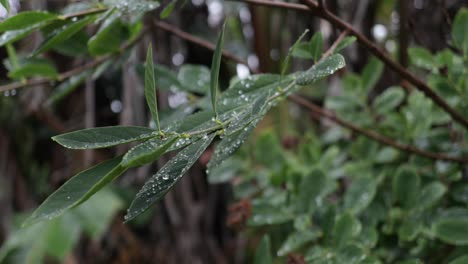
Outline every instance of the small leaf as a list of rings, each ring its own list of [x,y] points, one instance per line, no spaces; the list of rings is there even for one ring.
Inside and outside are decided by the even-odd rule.
[[[450,244],[457,245],[468,245],[468,219],[463,217],[445,217],[440,219],[434,224],[433,229],[435,236],[445,242]]]
[[[377,189],[377,185],[374,179],[370,177],[358,177],[360,178],[353,179],[350,186],[348,188],[344,197],[344,208],[348,209],[352,213],[357,215],[367,208],[373,200],[375,196]]]
[[[356,37],[352,36],[347,36],[349,37],[345,37],[336,47],[334,51],[334,53],[337,53],[344,49],[355,42],[356,41]]]
[[[462,256],[461,256],[451,261],[449,264],[464,264],[468,263],[468,255],[464,255]]]
[[[256,250],[254,262],[252,263],[257,264],[272,264],[273,262],[271,252],[271,244],[270,239],[268,235],[265,235],[262,239],[260,244]]]
[[[210,93],[213,110],[214,114],[215,112],[215,116],[217,119],[217,95],[219,82],[220,64],[221,66],[222,51],[224,43],[224,35],[225,25],[224,23],[220,34],[217,41],[215,52],[213,57],[211,70],[210,87]]]
[[[89,24],[93,22],[97,18],[94,16],[88,16],[76,22],[71,22],[58,29],[51,33],[49,38],[48,38],[33,52],[31,56],[35,56],[52,48],[73,36]]]
[[[423,210],[429,208],[434,205],[437,201],[441,199],[447,191],[447,187],[441,183],[439,182],[432,182],[424,187],[420,192],[418,207]]]
[[[452,31],[452,36],[454,45],[464,52],[466,56],[468,53],[468,35],[466,31],[468,27],[468,9],[466,8],[461,8],[459,12],[457,14],[453,22]]]
[[[313,208],[314,209],[321,204],[322,199],[326,189],[327,182],[327,178],[323,171],[319,169],[315,169],[307,174],[303,178],[299,187],[299,201],[298,205],[301,206],[301,210],[307,213]]]
[[[369,91],[374,87],[381,77],[384,69],[384,65],[381,61],[374,57],[372,57],[368,63],[364,68],[362,74],[362,83],[364,91],[368,92]]]
[[[308,58],[312,58],[310,52],[307,48],[303,46],[301,42],[302,40],[309,31],[307,28],[290,48],[286,57],[282,64],[281,71],[281,77],[284,76],[289,66],[289,63],[292,55],[293,56],[301,57],[303,56]]]
[[[150,108],[151,114],[156,125],[156,128],[160,133],[161,131],[159,120],[158,109],[157,105],[156,84],[155,75],[153,61],[153,56],[152,47],[153,46],[149,45],[147,54],[145,70],[145,95],[148,107]]]
[[[361,223],[359,221],[356,217],[349,213],[345,213],[339,217],[336,222],[334,227],[333,234],[335,240],[338,246],[341,247],[346,246],[344,245],[349,244],[352,239],[360,234],[362,227]]]
[[[179,137],[172,137],[165,139],[160,139],[159,136],[151,139],[134,147],[127,152],[124,156],[122,162],[122,166],[130,168],[130,167],[134,167],[141,166],[156,160],[170,148]]]
[[[178,0],[172,0],[161,12],[160,17],[161,19],[165,19],[165,18],[169,17],[176,5],[177,1]]]
[[[210,70],[206,66],[200,65],[196,65],[184,64],[179,70],[177,77],[182,87],[177,87],[183,91],[187,91],[204,95],[209,92],[210,86]]]
[[[339,54],[334,54],[324,59],[320,62],[311,67],[310,69],[305,72],[299,73],[296,77],[296,81],[298,85],[309,85],[321,79],[331,75],[341,68],[345,67],[345,61],[343,56]]]
[[[404,99],[405,95],[405,94],[402,88],[400,87],[394,86],[396,87],[390,87],[388,88],[374,100],[373,104],[373,108],[380,114],[385,114],[391,111],[399,105],[401,104]]]
[[[310,44],[308,43],[300,43],[298,44],[293,46],[293,48],[291,54],[294,57],[304,59],[312,59],[314,58],[310,50]]]
[[[54,20],[58,18],[58,15],[42,11],[25,11],[7,19],[0,23],[0,32],[19,30],[27,28],[35,25],[39,23]]]
[[[52,139],[64,147],[72,149],[87,149],[104,148],[135,141],[147,139],[156,136],[156,131],[145,127],[127,126],[113,126],[111,127],[103,127],[86,129],[63,134],[53,137]]]
[[[408,49],[408,52],[411,62],[418,67],[419,67],[430,70],[434,68],[435,64],[434,59],[430,51],[424,48],[420,47],[413,47]]]
[[[8,31],[7,31],[0,36],[0,47],[10,43],[12,43],[18,40],[23,38],[32,32],[47,25],[54,20],[47,20],[49,21],[44,21],[36,23],[24,28],[16,30]]]
[[[29,60],[24,63],[18,68],[8,73],[8,77],[15,79],[27,78],[36,76],[41,77],[45,77],[51,79],[56,79],[59,75],[57,70],[54,65],[50,62],[46,60],[40,59],[36,59],[32,60]]]
[[[306,244],[314,241],[321,237],[322,234],[320,230],[307,230],[299,232],[295,232],[289,235],[285,242],[284,242],[280,248],[277,253],[278,256],[284,256],[296,250],[297,250]]]
[[[417,202],[420,186],[420,178],[418,174],[414,170],[406,168],[401,168],[393,178],[393,191],[394,199],[399,202],[405,209],[409,209],[415,206]]]
[[[75,207],[89,199],[91,196],[124,172],[126,169],[119,165],[121,161],[121,157],[118,157],[101,163],[96,166],[79,173],[73,177],[64,184],[56,191],[48,197],[34,213],[25,221],[24,225],[29,225],[44,220],[50,220],[60,215],[67,210]]]
[[[192,166],[203,153],[215,137],[215,133],[203,137],[200,140],[190,145],[182,150],[162,167],[158,172],[147,181],[132,202],[125,218],[126,221],[130,221],[148,209],[153,204],[164,196],[181,178]]]
[[[322,55],[323,51],[323,38],[321,32],[318,32],[314,34],[309,42],[310,52],[311,53],[314,60],[316,62],[319,60]]]

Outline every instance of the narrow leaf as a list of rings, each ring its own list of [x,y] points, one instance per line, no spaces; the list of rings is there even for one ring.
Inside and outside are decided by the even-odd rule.
[[[297,74],[296,79],[297,85],[309,85],[321,79],[331,75],[341,68],[345,67],[345,60],[343,56],[339,54],[334,54],[322,60],[318,63],[313,66],[308,70],[304,72]]]
[[[135,141],[147,139],[156,136],[156,131],[145,127],[127,126],[114,126],[110,127],[103,127],[86,129],[63,134],[53,137],[52,139],[64,147],[72,149],[87,149],[104,148]]]
[[[292,55],[299,53],[298,55],[299,57],[304,56],[309,56],[310,54],[310,52],[306,51],[300,52],[301,48],[300,48],[302,40],[309,31],[307,28],[296,41],[293,45],[289,50],[288,54],[285,59],[282,65],[281,74],[282,77],[286,72],[289,66],[289,63]]]
[[[153,176],[145,183],[132,202],[125,218],[126,221],[130,221],[150,207],[154,203],[162,198],[192,166],[211,143],[215,136],[214,132],[213,134],[204,136],[198,141],[181,150],[176,156],[169,161]]]
[[[271,244],[270,239],[268,235],[265,235],[262,239],[260,244],[256,250],[254,262],[252,263],[257,264],[272,264],[273,262],[271,252]]]
[[[221,62],[222,55],[222,51],[224,44],[224,37],[225,23],[222,28],[221,32],[218,38],[215,51],[212,62],[211,72],[210,85],[210,93],[213,110],[215,114],[215,115],[217,119],[217,96],[219,81],[219,74]]]
[[[93,22],[97,18],[94,16],[89,16],[82,19],[77,22],[71,22],[67,24],[63,27],[50,34],[50,37],[47,39],[33,52],[32,56],[35,56],[52,48],[56,45],[68,39],[81,30],[87,25]]]
[[[40,11],[26,11],[18,14],[12,17],[11,17],[0,23],[0,32],[24,29],[32,26],[38,23],[53,20],[58,18],[58,16],[54,14],[46,12]]]
[[[91,55],[95,56],[99,56],[115,52],[119,50],[122,42],[128,38],[129,36],[128,28],[124,25],[120,19],[121,13],[117,12],[113,14],[103,22],[101,27],[97,33],[91,38],[88,40],[87,47]]]
[[[382,75],[384,69],[384,65],[381,61],[374,57],[372,57],[369,62],[365,67],[363,70],[362,75],[362,82],[364,91],[368,92],[372,89],[379,80]]]
[[[126,169],[119,165],[121,161],[121,156],[120,156],[97,165],[76,175],[64,184],[44,201],[40,207],[25,221],[24,225],[29,225],[44,220],[50,220],[60,215],[67,210],[75,207],[89,199],[91,196],[124,172]]]
[[[127,168],[141,166],[156,160],[170,148],[179,137],[173,137],[165,139],[161,139],[158,137],[149,139],[149,140],[136,146],[128,151],[124,156],[122,162],[122,166],[129,167]]]
[[[349,37],[346,37],[341,41],[340,42],[336,47],[333,52],[336,53],[337,53],[344,49],[356,41],[356,37],[352,36],[347,36]]]
[[[311,53],[314,60],[316,62],[319,60],[322,54],[323,50],[323,38],[321,32],[316,32],[312,37],[309,43],[310,47],[310,53]]]
[[[418,174],[414,170],[406,168],[403,168],[398,171],[393,180],[393,193],[395,200],[399,202],[406,209],[411,208],[416,205],[418,197],[420,186],[420,178]]]
[[[156,84],[154,68],[152,47],[153,46],[149,45],[147,53],[146,63],[145,70],[145,95],[147,104],[150,109],[151,114],[156,125],[156,128],[160,133],[161,131],[159,120],[158,110],[157,103]]]
[[[176,5],[177,1],[178,0],[172,0],[161,12],[160,17],[161,19],[165,19],[165,18],[169,17]]]
[[[9,0],[0,0],[0,4],[3,5],[3,6],[7,12],[8,14],[10,11],[10,7]]]

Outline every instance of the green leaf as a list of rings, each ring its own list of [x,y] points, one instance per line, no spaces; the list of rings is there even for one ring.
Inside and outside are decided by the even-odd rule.
[[[129,150],[124,156],[122,162],[122,166],[130,168],[130,167],[134,167],[141,166],[156,160],[170,148],[178,138],[175,136],[170,138],[162,139],[158,137],[152,138],[147,141],[136,146]]]
[[[306,46],[308,45],[306,44],[301,43],[302,40],[309,31],[307,28],[290,48],[286,57],[282,64],[281,71],[281,77],[283,77],[288,69],[291,56],[295,56],[300,57],[304,56],[304,58],[312,58],[310,52]]]
[[[345,67],[345,61],[343,56],[339,54],[334,54],[324,59],[310,68],[310,69],[305,72],[300,73],[296,75],[296,81],[298,85],[309,85],[336,72],[338,70]]]
[[[262,239],[260,244],[256,250],[255,257],[253,264],[271,264],[274,262],[273,261],[271,253],[271,244],[270,239],[268,235],[265,235]]]
[[[334,53],[337,53],[344,49],[355,42],[356,41],[356,37],[352,36],[347,36],[349,37],[346,37],[341,41],[340,42],[336,47],[334,51]]]
[[[238,173],[244,166],[245,165],[243,161],[234,157],[228,159],[224,162],[210,171],[209,170],[208,177],[208,181],[210,184],[214,184],[223,183],[227,182],[234,178]]]
[[[57,70],[54,65],[50,62],[46,60],[42,59],[33,59],[25,62],[18,68],[8,73],[9,78],[18,79],[33,77],[35,76],[48,78],[52,79],[56,79],[59,75]]]
[[[312,242],[316,240],[322,236],[322,232],[319,230],[315,229],[313,230],[308,230],[299,232],[295,232],[289,235],[285,242],[284,242],[280,248],[277,253],[278,256],[284,256],[296,250],[297,250],[308,243]]]
[[[453,22],[452,31],[452,36],[454,45],[464,52],[466,56],[468,53],[468,35],[466,31],[467,31],[468,25],[468,9],[466,8],[461,8],[459,12],[457,14]]]
[[[7,31],[0,36],[0,47],[10,43],[12,43],[18,40],[23,38],[35,30],[36,30],[47,25],[54,20],[47,20],[49,21],[44,21],[37,23],[31,25],[22,29]]]
[[[138,193],[132,202],[125,218],[126,221],[130,221],[148,209],[153,204],[164,196],[181,178],[199,158],[210,144],[216,135],[214,134],[204,136],[198,141],[188,146],[182,150],[162,167],[158,172],[149,179]]]
[[[398,234],[400,239],[403,241],[414,241],[417,237],[422,228],[421,220],[420,219],[408,218],[403,222],[398,230]]]
[[[447,191],[447,187],[441,183],[439,182],[432,182],[424,187],[420,192],[418,207],[424,210],[431,207],[432,206],[439,200],[444,196]]]
[[[468,263],[468,255],[464,255],[459,257],[458,257],[450,262],[449,264],[464,264]]]
[[[31,56],[35,56],[52,48],[68,39],[77,33],[81,30],[86,26],[91,23],[96,19],[96,16],[88,16],[76,22],[71,22],[58,29],[51,33],[49,37],[33,52]]]
[[[363,70],[362,75],[362,80],[363,88],[365,92],[369,92],[375,85],[379,80],[382,74],[384,69],[384,65],[381,61],[374,57],[372,57],[369,62],[365,67]]]
[[[359,235],[361,231],[362,227],[361,223],[359,221],[356,217],[349,213],[345,213],[339,217],[336,222],[334,228],[333,233],[334,239],[336,243],[340,248],[351,242],[353,238]]]
[[[400,203],[405,209],[409,209],[417,205],[418,197],[420,190],[420,178],[418,174],[414,170],[406,168],[401,168],[393,178],[393,191],[394,199]]]
[[[148,139],[157,135],[157,131],[145,127],[127,126],[114,126],[110,127],[103,127],[86,129],[63,134],[53,137],[52,139],[64,147],[72,149],[87,149],[104,148],[140,140]]]
[[[145,95],[147,103],[154,121],[156,125],[156,129],[161,133],[161,129],[160,127],[158,111],[157,102],[156,85],[154,68],[153,61],[153,56],[152,47],[153,46],[149,45],[147,54],[145,70]]]
[[[67,210],[75,207],[88,200],[91,196],[124,172],[125,168],[119,165],[122,158],[121,156],[101,163],[96,166],[79,173],[73,177],[64,184],[56,191],[48,197],[30,217],[25,221],[24,225],[29,225],[44,220],[50,220],[57,217]]]
[[[116,52],[120,49],[121,43],[129,37],[129,32],[127,27],[120,21],[122,14],[118,12],[116,12],[105,20],[102,25],[98,32],[91,38],[89,40],[87,44],[90,54],[94,56],[100,56],[111,53]]]
[[[0,0],[0,3],[5,9],[9,14],[10,11],[10,7],[9,0]]]
[[[316,32],[312,37],[310,41],[309,42],[310,52],[315,62],[317,62],[320,58],[322,56],[323,50],[323,38],[321,32]]]
[[[468,219],[465,217],[457,217],[459,218],[451,217],[445,217],[438,220],[433,226],[433,230],[436,237],[447,243],[455,245],[468,245]]]
[[[468,204],[468,185],[464,183],[461,184],[454,187],[451,191],[451,195],[455,201],[457,201],[463,203]]]
[[[175,7],[177,3],[177,0],[172,0],[161,12],[160,17],[161,19],[165,19],[170,16],[170,15]]]
[[[298,204],[304,212],[310,212],[311,209],[314,209],[321,204],[323,196],[325,193],[327,182],[327,178],[323,171],[319,169],[314,169],[303,178],[299,187],[299,200]],[[263,151],[268,151],[267,149]]]
[[[310,50],[310,44],[308,43],[300,43],[298,44],[293,46],[293,48],[291,54],[294,58],[295,57],[303,59],[312,59],[314,58]]]
[[[42,11],[25,11],[7,19],[0,23],[0,32],[19,30],[28,28],[37,24],[53,20],[58,19],[58,15]],[[8,0],[5,1],[8,2]]]
[[[183,90],[204,95],[209,92],[210,86],[210,70],[206,66],[200,65],[191,65],[187,64],[182,66],[179,70],[177,77],[181,85],[179,89]]]
[[[435,64],[434,61],[435,61],[432,55],[429,50],[426,49],[421,47],[413,47],[408,49],[408,52],[411,62],[418,67],[419,67],[430,70],[434,68]]]
[[[373,200],[375,196],[377,189],[377,184],[374,178],[368,177],[360,177],[352,180],[351,184],[347,190],[344,199],[344,208],[348,209],[352,213],[357,215],[367,208]]]
[[[394,86],[396,87],[390,87],[388,88],[374,100],[373,104],[373,108],[380,114],[385,114],[391,111],[403,102],[405,95],[405,93],[401,87],[400,87]]]
[[[84,72],[73,76],[56,87],[46,102],[46,105],[52,105],[57,103],[75,90],[80,85],[85,81],[87,77],[91,75],[91,71],[86,71]]]
[[[88,50],[87,41],[88,43],[90,37],[89,36],[85,31],[79,31],[78,33],[74,35],[60,43],[54,46],[53,50],[63,55],[71,57],[75,57],[84,56],[88,55]]]
[[[217,119],[217,95],[219,82],[220,64],[221,66],[222,51],[224,44],[224,35],[225,25],[224,23],[220,34],[217,41],[215,52],[213,57],[211,69],[210,88],[210,93],[213,110],[214,114],[215,112],[215,116]]]

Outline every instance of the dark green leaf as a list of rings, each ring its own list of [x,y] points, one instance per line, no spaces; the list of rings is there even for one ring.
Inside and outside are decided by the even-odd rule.
[[[413,207],[417,204],[420,186],[420,178],[418,174],[414,170],[406,168],[401,168],[393,178],[393,191],[394,199],[399,202],[404,208],[409,209]]]
[[[452,196],[454,200],[467,204],[468,204],[468,185],[464,183],[460,184],[462,185],[455,186],[451,192],[451,196]]]
[[[369,92],[375,85],[379,80],[382,74],[384,69],[384,65],[381,61],[374,57],[372,57],[369,62],[365,67],[363,70],[362,75],[362,80],[363,88],[365,92]]]
[[[127,126],[114,126],[110,127],[103,127],[86,129],[63,134],[53,137],[52,139],[64,147],[72,149],[87,149],[104,148],[140,140],[148,139],[157,135],[157,131],[145,127]]]
[[[327,178],[323,171],[319,169],[315,169],[309,173],[302,179],[301,184],[299,188],[299,202],[301,209],[305,212],[311,212],[308,210],[315,209],[322,201],[323,195],[325,194],[327,182]],[[267,149],[263,151],[268,151]]]
[[[147,181],[132,202],[125,218],[126,222],[131,220],[145,211],[153,204],[164,196],[190,168],[197,160],[210,144],[216,135],[214,134],[204,136],[198,141],[188,146],[182,150],[162,167],[158,172]]]
[[[270,239],[268,235],[265,235],[262,239],[260,244],[257,249],[255,254],[255,258],[253,264],[272,264],[273,262],[271,252],[271,246]]]
[[[90,198],[91,196],[124,172],[126,170],[120,164],[122,157],[118,157],[102,163],[96,166],[82,172],[76,175],[65,183],[60,188],[47,198],[37,210],[25,221],[24,225],[29,225],[44,220],[49,220],[57,217],[67,210],[77,206]]]
[[[339,247],[345,246],[345,245],[350,243],[354,237],[358,236],[361,231],[362,227],[361,223],[359,221],[356,217],[349,213],[345,213],[340,216],[337,220],[335,224],[333,233],[334,239]]]
[[[305,72],[299,73],[296,77],[296,81],[298,85],[309,85],[321,79],[331,75],[338,70],[345,67],[345,61],[343,57],[339,54],[334,54],[324,59],[310,68],[310,69]]]
[[[90,54],[94,56],[99,56],[115,52],[119,50],[122,42],[129,37],[129,32],[127,28],[121,21],[121,13],[116,12],[105,20],[102,25],[98,32],[89,40],[87,44]]]
[[[447,191],[447,187],[441,183],[439,182],[432,182],[424,187],[420,192],[418,207],[424,210],[434,205],[437,201],[441,199]]]
[[[373,200],[375,196],[377,189],[377,185],[374,178],[368,177],[358,177],[360,178],[353,179],[351,184],[347,190],[344,199],[344,207],[354,214],[358,214],[368,207]]]
[[[23,38],[35,30],[36,30],[49,24],[49,23],[54,20],[50,20],[46,21],[43,21],[32,25],[22,29],[10,31],[7,31],[0,36],[0,47],[10,43],[12,43],[18,40]]]
[[[224,37],[225,23],[222,28],[221,32],[218,38],[212,62],[211,70],[210,87],[210,93],[213,110],[215,114],[216,118],[217,118],[217,96],[219,81],[220,66],[221,64],[222,52],[224,44]]]
[[[145,94],[146,100],[157,129],[159,131],[161,131],[159,120],[158,110],[157,103],[156,84],[154,68],[153,61],[153,56],[152,47],[153,46],[149,45],[147,54],[145,70]]]
[[[68,39],[77,33],[89,24],[93,22],[97,18],[94,16],[88,16],[76,22],[71,22],[56,30],[52,33],[50,35],[32,54],[33,57],[52,48]]]
[[[10,31],[17,30],[25,29],[38,24],[42,22],[46,22],[51,20],[58,19],[58,15],[42,11],[26,11],[18,14],[12,17],[11,17],[0,23],[0,32]],[[8,0],[5,1],[8,2]]]
[[[169,17],[176,5],[177,1],[178,0],[172,0],[161,12],[160,17],[161,19],[165,19],[165,18]]]
[[[466,31],[467,31],[468,25],[468,9],[466,8],[461,8],[459,12],[457,14],[453,22],[452,31],[453,44],[465,53],[465,55],[468,54],[468,35]]]
[[[457,245],[468,245],[468,219],[463,217],[449,217],[445,218],[445,217],[440,219],[434,224],[433,229],[435,236],[445,242],[450,244]]]
[[[461,256],[451,261],[449,264],[464,264],[468,263],[468,255],[464,255],[462,256]]]
[[[312,230],[307,230],[290,234],[286,240],[282,245],[278,251],[277,254],[279,256],[284,256],[300,248],[306,244],[310,242],[312,242],[318,239],[322,234],[320,230],[314,229]]]
[[[54,79],[58,77],[58,73],[57,70],[53,64],[46,60],[40,59],[36,59],[27,61],[22,65],[18,68],[8,73],[8,77],[15,79],[27,78],[36,76],[49,78]]]
[[[89,37],[87,33],[84,31],[79,31],[78,33],[74,35],[60,43],[54,46],[54,50],[63,55],[71,57],[76,57],[81,56],[88,55],[88,49],[87,42],[89,41]]]
[[[315,62],[317,62],[320,58],[322,56],[323,50],[323,38],[321,32],[316,32],[312,37],[309,43],[310,52]]]
[[[399,105],[401,104],[404,99],[405,95],[404,90],[400,87],[389,87],[381,94],[377,97],[373,103],[373,108],[380,114],[385,114],[391,111]]]
[[[426,69],[431,70],[435,65],[434,59],[430,51],[424,48],[418,47],[413,47],[408,49],[408,53],[412,63],[417,66]]]
[[[336,47],[334,51],[334,53],[337,53],[344,49],[356,41],[356,37],[352,36],[347,36],[349,37],[345,37]]]
[[[134,147],[127,152],[124,156],[122,162],[122,166],[127,167],[132,167],[141,166],[156,160],[170,148],[175,142],[179,138],[174,136],[169,138],[163,139],[156,137],[149,140]]]

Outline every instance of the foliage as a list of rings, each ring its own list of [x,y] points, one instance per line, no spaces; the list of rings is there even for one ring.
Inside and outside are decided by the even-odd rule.
[[[207,169],[208,179],[214,183],[226,182],[242,174],[234,189],[236,198],[252,200],[253,214],[246,224],[255,232],[265,233],[254,256],[254,263],[273,263],[274,256],[281,259],[292,253],[301,253],[309,263],[416,263],[430,259],[442,262],[462,263],[468,242],[468,219],[466,179],[462,175],[463,165],[431,160],[379,144],[362,135],[350,133],[341,127],[329,126],[323,134],[310,127],[296,149],[286,150],[274,132],[267,130],[256,135],[256,144],[243,144],[272,108],[294,93],[315,87],[319,81],[332,75],[345,67],[345,58],[338,53],[355,41],[355,37],[346,37],[329,51],[323,51],[323,36],[316,32],[308,42],[302,42],[302,36],[291,49],[281,74],[256,74],[243,79],[234,77],[224,89],[220,89],[220,72],[225,30],[223,25],[214,52],[211,70],[199,65],[183,65],[177,73],[161,65],[155,65],[151,44],[148,50],[146,62],[142,69],[146,100],[154,127],[119,126],[91,128],[58,135],[52,139],[67,149],[99,149],[135,142],[136,146],[121,155],[78,173],[47,198],[24,223],[28,228],[18,232],[0,251],[0,260],[17,247],[35,247],[33,237],[40,236],[57,241],[56,229],[70,224],[68,216],[92,205],[110,210],[102,218],[105,223],[120,206],[93,204],[87,201],[106,193],[103,189],[127,170],[155,162],[163,155],[178,150],[171,159],[146,181],[128,208],[125,220],[130,221],[147,210],[173,187],[213,142],[217,142]],[[112,63],[128,55],[128,49],[137,44],[145,33],[142,16],[158,7],[159,3],[152,1],[109,0],[81,5],[74,3],[59,14],[40,11],[23,12],[0,23],[0,46],[8,46],[10,50],[7,64],[10,78],[22,82],[31,77],[60,82],[50,103],[67,95],[87,78],[97,79]],[[468,136],[462,128],[455,125],[449,131],[450,117],[420,92],[406,90],[398,86],[390,87],[373,98],[368,98],[384,71],[384,63],[373,57],[360,74],[348,72],[342,78],[342,94],[322,98],[324,105],[339,117],[365,129],[370,129],[418,148],[462,156],[468,152],[466,142],[452,139],[447,133],[462,134],[461,138]],[[446,50],[433,54],[420,46],[409,49],[413,72],[426,76],[430,86],[460,113],[468,112],[467,84],[468,38],[465,31],[468,20],[468,10],[462,9],[455,18],[452,32],[453,44],[457,51]],[[92,60],[97,72],[84,71],[69,78],[60,73],[46,55],[48,51]],[[160,120],[157,90],[173,88],[196,98],[180,106],[168,118]],[[39,30],[44,36],[43,42],[27,57],[17,59],[12,44]],[[53,245],[28,254],[49,254],[61,259],[77,239],[80,228],[87,229],[88,222],[72,224],[76,229],[61,247]],[[307,70],[285,74],[290,57],[312,60],[314,64]],[[173,0],[164,10],[160,17],[166,18],[178,2]],[[90,25],[99,26],[92,36],[85,28]],[[443,255],[433,253],[453,247],[451,254]],[[243,152],[231,157],[243,145]]]

